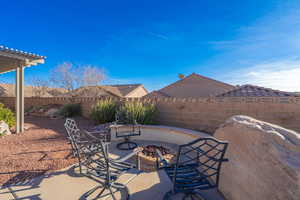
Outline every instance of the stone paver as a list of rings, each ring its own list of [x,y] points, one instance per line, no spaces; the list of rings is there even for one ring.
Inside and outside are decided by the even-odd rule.
[[[162,199],[165,192],[170,190],[171,188],[171,182],[163,171],[158,171],[160,172],[153,172],[143,173],[139,175],[136,179],[128,184],[128,186],[131,196],[129,197],[133,200],[149,199],[151,200]]]
[[[0,191],[0,199],[3,200],[14,200],[14,197],[10,191],[9,188],[1,188]]]

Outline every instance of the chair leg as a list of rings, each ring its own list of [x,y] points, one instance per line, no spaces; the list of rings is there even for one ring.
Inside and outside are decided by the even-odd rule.
[[[101,188],[101,186],[97,186],[93,188],[84,194],[83,196],[85,199],[95,192],[97,190],[100,188]]]
[[[171,200],[172,195],[174,194],[172,190],[169,191],[164,195],[163,200]]]
[[[114,200],[116,200],[116,197],[115,197],[113,192],[110,186],[109,189],[111,195],[113,199]]]
[[[187,200],[191,199],[192,200],[205,200],[201,194],[196,192],[194,192],[190,193],[185,194],[185,196],[183,198],[184,200],[188,198],[189,196],[189,199]]]
[[[190,193],[185,193],[182,199],[183,200],[205,200],[202,196],[201,194],[192,192]],[[172,200],[172,196],[176,195],[178,193],[175,193],[171,190],[169,191],[164,195],[163,200]]]
[[[104,200],[109,198],[110,195],[113,199],[113,200],[117,200],[115,193],[120,192],[124,189],[125,191],[126,189],[126,197],[121,199],[129,200],[129,194],[128,189],[125,185],[113,183],[112,185],[108,184],[101,184],[102,186],[102,190],[99,193],[94,199],[95,200],[102,199]],[[98,186],[86,193],[88,194],[84,195],[85,197],[85,198],[92,194],[93,193],[98,189],[101,188],[101,186]],[[105,193],[107,194],[103,194],[105,190],[107,190],[109,191]],[[112,190],[112,188],[115,188],[115,191]]]
[[[81,162],[80,155],[77,154],[77,156],[79,167],[80,174],[82,174],[82,169]]]
[[[96,199],[100,197],[102,195],[106,188],[104,186],[103,188],[97,196]]]
[[[126,192],[126,196],[125,200],[129,200],[130,194],[129,196],[129,191],[126,185],[125,185],[118,183],[113,183],[112,186],[114,188],[116,188],[116,192],[119,191],[121,192],[121,190],[125,190]]]

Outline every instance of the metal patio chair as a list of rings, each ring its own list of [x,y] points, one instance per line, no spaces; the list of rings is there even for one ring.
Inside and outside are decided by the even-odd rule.
[[[131,150],[137,147],[138,146],[137,143],[133,142],[130,137],[139,136],[141,135],[141,128],[140,124],[137,123],[136,120],[133,119],[131,124],[125,120],[121,119],[121,118],[117,113],[116,116],[116,120],[113,125],[112,128],[115,128],[116,132],[116,138],[124,138],[124,141],[117,144],[117,148],[121,150]],[[122,131],[119,129],[124,125],[130,127],[130,130]]]
[[[110,195],[114,200],[116,200],[115,193],[122,190],[126,190],[126,195],[125,199],[129,199],[129,195],[128,188],[124,185],[116,182],[121,175],[134,168],[138,168],[137,163],[133,164],[126,161],[142,150],[137,148],[129,154],[121,158],[117,159],[113,159],[109,158],[109,148],[107,148],[105,144],[102,140],[98,139],[96,143],[90,151],[91,152],[87,152],[89,156],[92,155],[89,160],[84,164],[87,168],[87,172],[85,175],[98,182],[101,186],[97,186],[86,193],[84,196],[87,197],[93,193],[98,189],[101,189],[99,193],[95,199],[100,199],[106,197]],[[88,133],[87,134],[88,138],[94,140],[96,139]],[[109,193],[103,193],[106,189]]]
[[[164,195],[164,200],[172,199],[172,196],[178,193],[185,193],[183,199],[189,198],[192,199],[204,199],[199,192],[200,191],[214,188],[218,188],[220,172],[222,163],[229,160],[224,158],[224,157],[228,144],[227,142],[220,141],[214,138],[201,138],[193,141],[187,144],[181,145],[179,147],[175,163],[171,164],[166,161],[162,156],[161,152],[157,151],[158,155],[159,155],[162,167],[172,182],[173,186],[172,190],[168,192]]]
[[[101,140],[105,142],[105,146],[108,146],[109,143],[111,138],[110,133],[98,132],[93,132],[81,131],[78,127],[75,120],[70,118],[67,118],[64,125],[67,132],[68,137],[67,137],[70,143],[72,148],[72,152],[74,157],[77,157],[80,171],[81,174],[82,172],[82,167],[90,158],[92,154],[90,150],[96,147],[93,147],[97,144],[98,140]],[[87,133],[93,134],[97,134],[97,136],[94,140],[88,139],[87,138]],[[90,137],[92,137],[91,134]]]

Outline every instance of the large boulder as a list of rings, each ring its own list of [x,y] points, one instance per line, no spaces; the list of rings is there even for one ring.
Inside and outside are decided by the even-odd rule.
[[[59,115],[59,110],[61,109],[57,108],[50,108],[49,110],[45,112],[45,116],[48,117],[53,118],[57,118]]]
[[[284,200],[300,200],[300,134],[294,131],[283,128],[276,125],[261,121],[245,116],[233,116],[217,129],[214,135],[216,138],[229,141],[229,145],[226,156],[230,161],[222,166],[220,181],[220,189],[228,200],[233,200]]]
[[[11,132],[9,128],[8,124],[3,121],[0,121],[0,134],[9,135],[11,134]]]

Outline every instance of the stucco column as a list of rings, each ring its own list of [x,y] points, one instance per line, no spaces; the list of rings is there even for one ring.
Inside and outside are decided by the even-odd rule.
[[[22,65],[21,64],[17,67],[16,72],[16,90],[15,88],[16,96],[16,133],[19,133],[24,131],[24,69]]]

